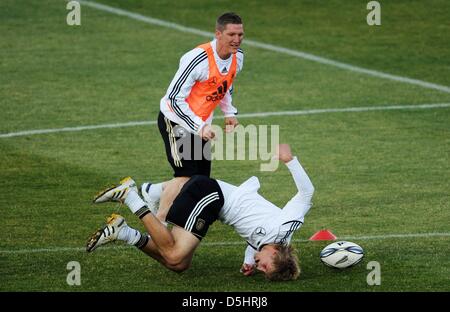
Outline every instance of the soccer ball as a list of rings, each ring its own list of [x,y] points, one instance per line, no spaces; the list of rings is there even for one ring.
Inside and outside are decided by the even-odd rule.
[[[355,265],[361,261],[364,255],[363,249],[358,245],[352,242],[345,241],[333,242],[335,243],[330,244],[323,249],[320,254],[320,258],[323,263],[328,266],[336,268],[341,269],[347,268]]]

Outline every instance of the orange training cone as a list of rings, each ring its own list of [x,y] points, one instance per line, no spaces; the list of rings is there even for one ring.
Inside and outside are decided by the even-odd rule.
[[[308,239],[311,241],[327,241],[336,240],[337,238],[332,232],[326,229],[316,232],[313,236],[312,236]]]

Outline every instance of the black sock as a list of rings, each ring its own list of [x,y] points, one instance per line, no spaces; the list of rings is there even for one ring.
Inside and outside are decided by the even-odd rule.
[[[147,233],[141,233],[141,238],[133,245],[135,246],[139,249],[143,249],[145,247],[149,240],[149,237]]]

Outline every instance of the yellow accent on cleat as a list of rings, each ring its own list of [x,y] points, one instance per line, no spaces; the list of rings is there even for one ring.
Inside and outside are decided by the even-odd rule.
[[[110,217],[107,218],[107,224],[95,232],[90,236],[86,245],[86,251],[91,252],[97,248],[103,245],[116,241],[119,233],[122,227],[126,225],[125,219],[121,216],[113,213]]]
[[[124,184],[128,182],[130,180],[134,180],[129,176],[127,177],[126,177],[121,180],[120,179],[120,184]]]
[[[122,216],[118,214],[113,213],[110,217],[107,217],[107,224],[111,224],[112,223],[118,218],[122,218]]]
[[[137,189],[135,181],[130,177],[126,177],[120,181],[120,184],[108,188],[100,192],[95,196],[93,202],[95,203],[114,202],[119,202],[123,203],[127,195],[130,190],[135,190],[137,193]]]

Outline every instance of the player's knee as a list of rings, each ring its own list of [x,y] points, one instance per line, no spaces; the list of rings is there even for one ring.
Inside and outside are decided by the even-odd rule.
[[[171,206],[173,201],[175,198],[179,193],[181,189],[184,185],[190,178],[191,177],[178,177],[169,181],[164,184],[163,189],[161,196],[161,202],[167,202],[166,205]]]
[[[192,257],[191,255],[187,255],[179,250],[178,251],[176,248],[164,254],[165,261],[167,265],[166,266],[173,271],[180,273],[186,270],[190,267],[192,261]]]
[[[179,257],[171,257],[166,260],[167,264],[169,268],[170,269],[175,272],[180,273],[186,270],[190,267],[190,263],[192,263],[186,259],[183,259]]]
[[[177,268],[182,267],[182,265],[185,261],[184,257],[183,257],[175,250],[173,250],[166,253],[165,253],[164,257],[166,262],[170,267]]]

